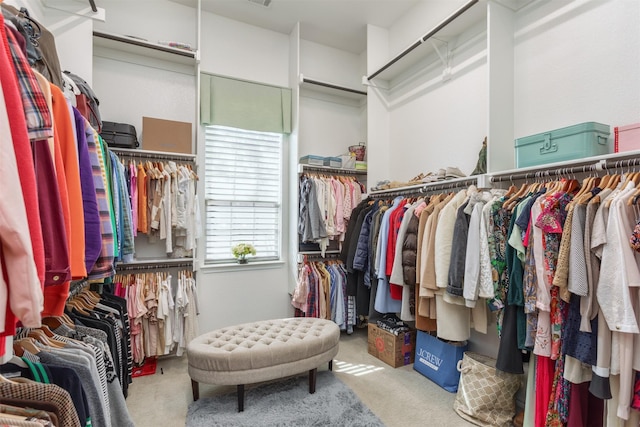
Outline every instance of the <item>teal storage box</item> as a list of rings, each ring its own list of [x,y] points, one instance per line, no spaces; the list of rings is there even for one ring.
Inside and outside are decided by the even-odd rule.
[[[340,157],[324,157],[323,164],[325,166],[327,166],[337,168],[341,168],[342,164],[342,161]]]
[[[613,153],[613,145],[609,138],[611,126],[594,122],[587,122],[538,134],[516,139],[515,144],[516,167],[527,167],[578,159]]]
[[[300,163],[303,164],[321,166],[325,165],[324,164],[324,157],[320,156],[312,155],[308,155],[300,158]]]

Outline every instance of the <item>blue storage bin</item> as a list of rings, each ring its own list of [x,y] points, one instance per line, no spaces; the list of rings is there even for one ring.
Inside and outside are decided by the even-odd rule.
[[[323,166],[324,164],[324,157],[320,156],[312,155],[306,155],[308,156],[301,157],[299,162],[302,164],[312,165],[319,166]]]
[[[340,168],[342,165],[342,159],[339,157],[324,157],[323,164],[325,166],[333,167],[336,168]]]
[[[613,153],[613,143],[609,140],[610,130],[610,125],[593,122],[587,122],[517,139],[515,145],[516,167],[527,167],[578,159]]]

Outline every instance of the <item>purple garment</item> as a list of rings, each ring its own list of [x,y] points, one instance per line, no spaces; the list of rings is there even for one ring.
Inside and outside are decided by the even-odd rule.
[[[92,169],[92,173],[100,219],[100,228],[102,239],[101,252],[93,268],[89,273],[89,279],[100,279],[111,276],[115,274],[114,263],[114,232],[111,220],[109,205],[109,196],[107,193],[106,183],[103,177],[103,170],[98,152],[102,150],[94,134],[94,130],[88,125],[88,121],[85,120],[85,128],[86,140]]]
[[[102,236],[100,228],[100,218],[99,214],[91,162],[90,160],[85,130],[85,119],[77,109],[73,107],[73,113],[75,121],[76,136],[78,147],[79,167],[85,226],[85,263],[87,272],[91,272],[102,250]]]
[[[45,256],[45,286],[61,284],[71,279],[68,243],[65,227],[64,219],[53,161],[47,140],[32,141],[39,207]]]

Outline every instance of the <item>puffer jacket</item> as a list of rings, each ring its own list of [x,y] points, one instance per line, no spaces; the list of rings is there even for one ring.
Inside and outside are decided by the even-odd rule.
[[[408,225],[402,247],[402,263],[404,284],[409,286],[414,287],[416,283],[416,270],[417,248],[417,238],[419,223],[419,218],[413,214]]]

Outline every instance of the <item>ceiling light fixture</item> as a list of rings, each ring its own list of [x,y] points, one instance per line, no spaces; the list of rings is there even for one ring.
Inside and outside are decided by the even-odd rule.
[[[270,3],[271,5],[272,0],[247,0],[251,3],[259,5],[265,7],[269,7]]]

